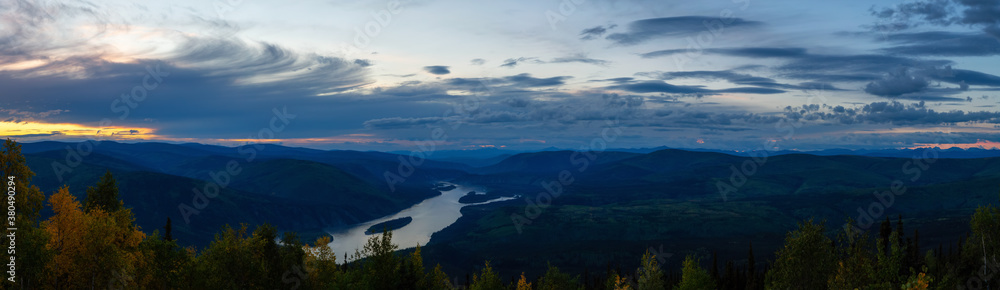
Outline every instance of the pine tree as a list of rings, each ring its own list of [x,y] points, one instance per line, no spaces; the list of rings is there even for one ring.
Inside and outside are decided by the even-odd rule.
[[[880,245],[888,246],[890,241],[888,240],[891,234],[892,230],[891,222],[888,215],[885,220],[881,223],[879,234],[880,242],[875,242]],[[887,251],[889,249],[882,249]]]
[[[638,290],[662,289],[665,288],[663,273],[658,264],[654,254],[647,250],[641,260],[641,267],[637,270],[638,276]]]
[[[718,259],[717,252],[713,251],[712,254],[712,259],[711,276],[713,280],[714,281],[718,282],[720,279],[720,275],[718,265]]]
[[[86,196],[84,204],[84,210],[88,213],[95,209],[102,209],[107,212],[115,212],[123,207],[122,201],[118,199],[119,190],[116,182],[110,171],[106,171],[105,175],[100,180],[96,186],[88,187],[86,191]]]
[[[811,220],[799,223],[799,228],[787,234],[784,247],[776,253],[777,258],[772,269],[768,272],[767,283],[771,289],[826,289],[828,279],[834,272],[836,265],[836,258],[829,238],[824,235],[824,225],[815,223]]]
[[[833,275],[828,282],[829,289],[864,289],[877,281],[874,268],[875,260],[880,257],[876,257],[870,252],[871,244],[868,234],[864,233],[855,233],[856,236],[852,238],[843,233],[838,236],[839,241],[842,246],[839,253],[842,258],[837,263],[836,269]],[[878,247],[875,249],[881,254],[883,250],[882,243],[890,238],[887,236],[883,238],[881,231],[877,241]],[[853,227],[853,220],[848,220],[849,225]]]
[[[452,287],[449,276],[443,271],[441,265],[437,264],[432,272],[428,273],[425,279],[427,283],[427,287],[423,289],[431,289],[435,290],[442,289],[451,289]]]
[[[469,289],[476,290],[500,290],[504,289],[503,283],[496,272],[495,273],[486,260],[485,265],[480,274],[476,275],[474,274],[472,278],[472,282]]]
[[[681,280],[675,289],[684,290],[693,290],[716,289],[716,286],[709,273],[705,269],[701,268],[698,262],[693,255],[688,255],[683,262],[682,275]],[[645,288],[648,289],[665,289],[661,287],[659,288]]]
[[[173,241],[172,234],[171,218],[167,217],[166,225],[164,227],[165,230],[163,240],[168,241]]]
[[[579,288],[578,282],[576,277],[573,277],[569,274],[561,272],[558,268],[549,264],[545,274],[538,283],[537,289],[542,290],[566,290]]]
[[[746,283],[745,285],[746,289],[758,289],[759,282],[757,278],[757,272],[756,267],[755,256],[753,252],[753,246],[752,241],[749,244],[748,259],[746,275]]]

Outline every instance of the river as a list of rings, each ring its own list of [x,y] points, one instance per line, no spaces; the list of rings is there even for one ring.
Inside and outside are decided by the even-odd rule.
[[[426,245],[430,240],[432,234],[443,229],[457,221],[462,215],[460,211],[463,206],[477,205],[515,199],[515,197],[501,197],[480,203],[462,204],[458,200],[472,190],[478,193],[486,192],[482,187],[443,183],[445,185],[455,185],[454,189],[443,191],[441,195],[427,199],[409,208],[403,210],[395,214],[352,226],[348,228],[328,232],[334,239],[329,245],[338,256],[344,254],[353,255],[356,249],[360,250],[370,237],[376,237],[381,234],[365,235],[365,231],[372,225],[399,218],[409,217],[413,219],[411,223],[393,232],[392,242],[401,249],[412,248],[418,245]],[[342,261],[343,257],[337,259]]]

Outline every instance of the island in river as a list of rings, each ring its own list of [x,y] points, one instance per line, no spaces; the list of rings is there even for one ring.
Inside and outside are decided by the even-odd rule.
[[[413,221],[412,217],[406,216],[408,217],[404,217],[390,220],[375,224],[371,226],[365,231],[365,235],[373,235],[371,234],[381,233],[386,230],[393,231],[403,227],[409,224]]]

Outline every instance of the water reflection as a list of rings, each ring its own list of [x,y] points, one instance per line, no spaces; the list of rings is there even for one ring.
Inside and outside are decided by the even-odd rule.
[[[412,217],[412,222],[402,228],[393,231],[393,243],[398,245],[402,249],[415,247],[419,244],[426,245],[429,241],[432,234],[443,229],[455,222],[461,215],[460,209],[465,206],[483,204],[515,199],[511,197],[501,197],[480,203],[464,204],[460,203],[459,199],[471,191],[481,194],[486,190],[480,187],[445,183],[443,185],[452,185],[456,187],[444,192],[439,196],[433,197],[393,215],[387,216],[364,223],[355,225],[349,228],[328,232],[333,236],[333,240],[329,245],[339,256],[346,252],[350,255],[354,253],[356,249],[361,249],[368,239],[379,234],[365,235],[365,230],[375,224],[399,218]]]

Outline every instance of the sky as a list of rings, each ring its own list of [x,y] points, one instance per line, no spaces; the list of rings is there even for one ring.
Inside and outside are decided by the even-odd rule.
[[[0,136],[24,142],[99,140],[131,142],[193,142],[231,146],[259,142],[323,149],[382,150],[506,148],[520,150],[548,148],[581,149],[670,147],[736,150],[789,150],[906,148],[940,146],[994,148],[1000,137],[1000,0],[840,1],[730,0],[691,1],[595,0],[492,1],[411,0],[347,1],[182,0],[135,3],[131,1],[40,1],[0,0]]]

